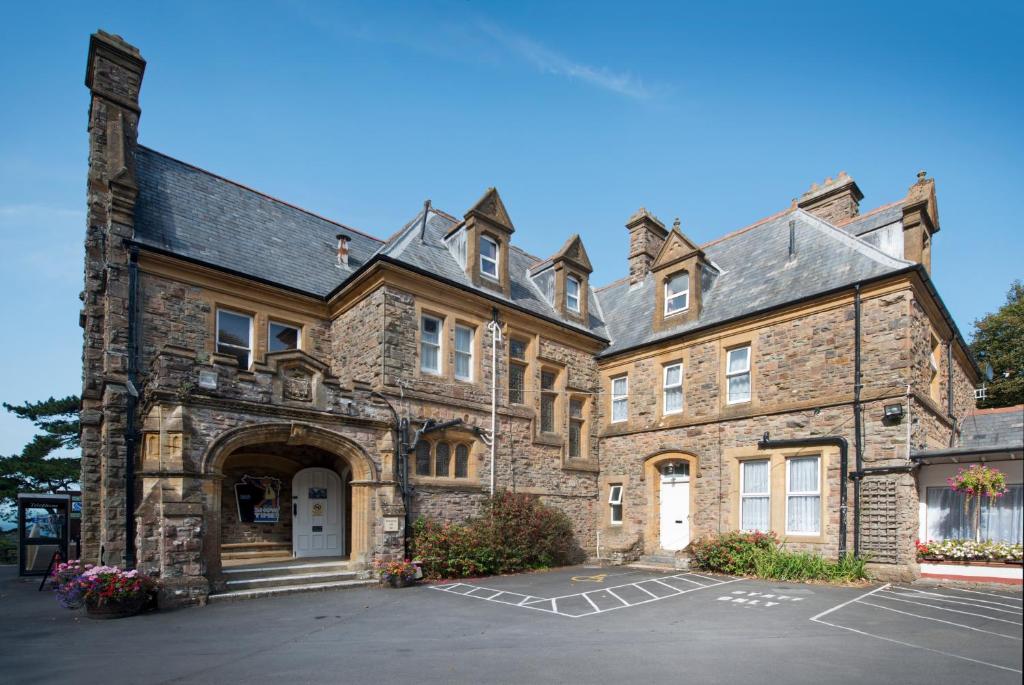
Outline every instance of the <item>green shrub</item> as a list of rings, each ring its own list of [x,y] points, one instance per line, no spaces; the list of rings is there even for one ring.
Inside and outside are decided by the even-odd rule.
[[[867,579],[866,560],[848,555],[837,561],[826,559],[819,554],[784,551],[773,534],[731,532],[695,542],[692,548],[695,564],[704,570],[732,575],[754,576],[774,580],[796,581],[823,580],[833,582],[849,582]]]
[[[451,578],[505,573],[570,564],[581,560],[583,555],[575,540],[571,522],[563,512],[545,505],[534,496],[502,492],[484,502],[481,514],[463,524],[435,522],[421,517],[413,525],[413,551],[422,562],[424,574],[427,578]]]

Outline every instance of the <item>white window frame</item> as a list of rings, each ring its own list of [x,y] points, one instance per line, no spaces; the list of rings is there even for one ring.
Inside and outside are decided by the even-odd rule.
[[[822,521],[821,509],[822,501],[822,455],[803,455],[799,456],[786,458],[786,496],[785,529],[787,535],[813,537],[821,535]],[[819,511],[817,531],[790,531],[788,514],[791,497],[808,497],[817,495]],[[815,459],[817,472],[816,485],[816,491],[790,491],[790,477],[791,465],[794,459]]]
[[[621,525],[623,520],[622,513],[622,506],[623,484],[614,484],[609,486],[609,495],[608,502],[610,510],[609,515],[609,521],[611,525]]]
[[[628,399],[629,395],[628,382],[628,374],[611,378],[611,423],[620,423],[628,421],[629,411]],[[625,407],[624,417],[615,419],[616,414],[615,409],[617,403],[623,403]],[[624,382],[624,392],[616,393],[616,383],[620,381]]]
[[[267,349],[270,353],[271,338],[272,340],[271,329],[272,326],[278,326],[295,330],[297,334],[296,337],[296,346],[294,349],[299,350],[302,346],[302,328],[293,324],[272,320],[268,320],[267,329]]]
[[[568,275],[566,279],[566,306],[568,310],[577,313],[581,312],[580,300],[582,285],[581,281],[573,275]],[[575,293],[572,292],[572,285],[575,285]]]
[[[455,336],[454,340],[455,348],[455,362],[454,373],[456,379],[464,381],[472,381],[474,376],[475,346],[475,328],[466,325],[458,324],[455,327]],[[469,351],[464,351],[459,350],[458,343],[460,329],[469,332]],[[460,375],[458,370],[460,357],[468,357],[468,375]]]
[[[663,388],[662,409],[664,415],[673,415],[683,413],[685,402],[685,393],[683,389],[684,384],[683,375],[684,370],[682,362],[679,362],[666,365],[663,369]],[[668,391],[679,388],[681,401],[678,409],[670,411],[666,409]],[[679,380],[678,384],[668,385],[668,370],[679,367]]]
[[[253,363],[254,341],[254,317],[250,314],[225,308],[217,307],[216,314],[215,348],[218,352],[222,345],[226,347],[238,350],[245,350],[247,354],[247,363],[245,370],[250,369]],[[220,330],[220,314],[223,312],[248,319],[249,325],[249,330],[248,334],[249,342],[248,347],[244,347],[228,343],[222,343],[219,336]]]
[[[725,390],[727,398],[727,404],[739,404],[751,401],[753,394],[751,367],[752,348],[751,345],[743,345],[728,350],[726,360],[726,379]],[[729,379],[744,375],[748,375],[748,382],[749,394],[747,398],[743,399],[734,399],[731,397]],[[744,349],[747,350],[746,361],[746,368],[743,370],[730,372],[731,364],[730,362],[732,354]]]
[[[480,245],[486,242],[494,246],[494,252],[495,256],[492,258],[485,255],[482,249],[479,249],[480,271],[481,275],[494,280],[498,280],[500,276],[499,264],[500,258],[500,247],[498,242],[494,239],[482,234],[479,238]],[[493,264],[493,273],[485,269],[485,265],[490,265]]]
[[[689,306],[689,297],[690,281],[688,272],[684,271],[672,275],[666,279],[664,286],[664,314],[666,317],[682,313],[688,310]],[[685,276],[686,289],[675,292],[670,290],[671,281],[678,276]],[[681,298],[684,300],[683,305],[677,309],[672,309],[670,305],[672,301]]]
[[[742,532],[757,532],[756,529],[748,528],[744,526],[743,515],[743,500],[746,498],[756,498],[758,499],[767,498],[768,502],[768,530],[760,531],[766,533],[771,531],[771,459],[754,459],[744,460],[740,462],[740,488],[739,527]],[[769,476],[767,486],[767,491],[760,493],[746,493],[744,488],[745,482],[745,465],[752,463],[763,463],[768,463]]]
[[[419,352],[420,360],[419,368],[422,373],[434,375],[442,375],[443,356],[444,322],[438,317],[423,313],[420,318],[420,348]],[[438,330],[436,343],[428,342],[424,339],[424,322],[429,319],[436,322]],[[428,345],[436,348],[437,352],[437,364],[436,368],[429,368],[425,366],[425,356],[423,352],[424,345]]]

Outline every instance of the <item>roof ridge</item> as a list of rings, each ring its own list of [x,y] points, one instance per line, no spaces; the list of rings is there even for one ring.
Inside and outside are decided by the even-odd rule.
[[[231,184],[241,189],[251,192],[274,202],[291,208],[358,234],[377,242],[384,243],[384,241],[363,231],[276,197],[191,163],[177,158],[148,146],[140,144],[137,146],[148,151],[212,177]]]
[[[794,211],[796,211],[795,207],[791,206],[785,209],[767,217],[761,219],[747,226],[733,231],[699,246],[702,250],[706,248],[720,243],[724,241],[738,236],[770,221],[774,220]]]
[[[510,249],[516,250],[525,256],[535,261],[535,263],[539,261],[544,261],[538,257],[526,251],[520,247],[515,245],[509,244]]]
[[[843,227],[869,217],[892,207],[904,203],[902,198],[875,208],[863,214],[859,214],[853,217],[841,220],[837,222],[833,222],[833,225],[837,227]]]
[[[599,292],[610,288],[625,282],[629,280],[629,276],[624,276],[603,286],[601,286],[594,288],[594,292]]]

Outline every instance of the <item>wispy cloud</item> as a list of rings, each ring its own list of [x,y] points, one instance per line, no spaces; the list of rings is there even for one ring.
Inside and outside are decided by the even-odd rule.
[[[480,28],[516,56],[524,60],[543,73],[570,78],[619,95],[640,100],[652,98],[653,92],[642,82],[631,74],[577,62],[523,35],[511,32],[490,22],[480,22]]]

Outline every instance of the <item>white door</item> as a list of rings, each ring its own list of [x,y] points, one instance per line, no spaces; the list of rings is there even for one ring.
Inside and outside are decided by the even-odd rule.
[[[662,549],[672,551],[684,549],[690,543],[689,510],[689,494],[690,485],[688,462],[674,462],[662,465],[660,487],[660,540]]]
[[[342,556],[344,547],[343,532],[343,514],[341,478],[333,470],[322,468],[307,468],[297,473],[293,479],[292,486],[293,509],[292,513],[293,557]]]

